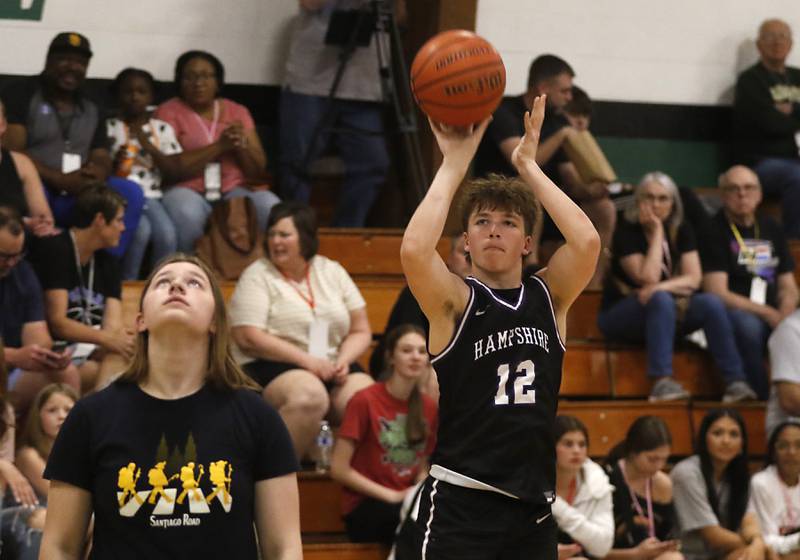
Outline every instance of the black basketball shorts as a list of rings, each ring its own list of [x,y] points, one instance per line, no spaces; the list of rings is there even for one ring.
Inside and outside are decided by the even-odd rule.
[[[395,552],[395,560],[557,560],[557,527],[549,504],[531,504],[494,492],[461,487],[428,477],[398,533]]]

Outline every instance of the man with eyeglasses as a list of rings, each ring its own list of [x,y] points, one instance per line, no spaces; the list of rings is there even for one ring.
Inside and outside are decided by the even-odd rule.
[[[723,205],[711,224],[712,233],[706,257],[703,262],[705,290],[717,294],[727,306],[736,339],[750,383],[762,400],[767,397],[769,390],[767,373],[763,363],[768,337],[781,321],[798,307],[798,290],[793,273],[794,265],[786,237],[780,225],[770,218],[756,215],[756,211],[762,199],[762,192],[758,176],[749,168],[735,165],[720,176],[719,185]]]
[[[61,227],[69,227],[76,196],[90,185],[101,182],[120,193],[127,200],[126,223],[127,231],[118,248],[111,252],[119,257],[124,254],[130,239],[137,228],[144,202],[142,190],[137,184],[119,177],[110,177],[112,162],[105,127],[100,108],[87,94],[84,87],[87,70],[93,53],[88,39],[77,32],[64,32],[56,35],[49,45],[44,68],[41,74],[13,82],[2,91],[8,125],[2,139],[4,147],[12,151],[22,152],[32,160],[44,184],[48,201],[57,225]]]
[[[741,74],[737,80],[733,110],[733,130],[737,162],[752,167],[758,176],[767,195],[781,197],[783,213],[783,224],[788,237],[800,239],[800,69],[785,65],[792,46],[792,34],[788,23],[778,19],[768,19],[761,24],[756,45],[760,55],[760,60]]]
[[[71,364],[71,352],[53,351],[53,342],[47,327],[41,286],[30,264],[25,259],[25,232],[20,214],[10,207],[0,206],[0,335],[4,343],[3,357],[6,365],[11,372],[9,379],[9,395],[18,414],[24,413],[41,387],[54,382],[68,383],[78,391],[80,387],[78,370]]]

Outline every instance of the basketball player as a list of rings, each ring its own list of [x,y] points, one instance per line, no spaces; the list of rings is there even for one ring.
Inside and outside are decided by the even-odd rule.
[[[544,95],[535,99],[531,113],[525,113],[525,135],[511,157],[521,180],[495,176],[467,184],[462,214],[466,249],[471,261],[471,275],[464,280],[448,271],[436,250],[454,194],[462,181],[489,120],[463,131],[431,123],[444,159],[425,197],[417,209],[404,234],[400,257],[410,287],[430,323],[429,348],[440,385],[440,424],[432,468],[398,536],[396,559],[557,559],[556,526],[549,508],[555,497],[555,443],[553,433],[561,375],[567,310],[593,276],[600,248],[599,236],[584,212],[544,175],[535,160],[545,104]],[[567,240],[551,259],[548,267],[522,279],[522,260],[529,252],[538,199]]]

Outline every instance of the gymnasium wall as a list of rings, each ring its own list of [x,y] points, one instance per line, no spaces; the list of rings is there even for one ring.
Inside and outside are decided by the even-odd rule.
[[[110,78],[125,66],[137,66],[150,70],[159,80],[171,79],[175,60],[181,52],[195,48],[209,49],[223,60],[229,82],[244,84],[279,84],[287,45],[291,19],[298,10],[297,0],[134,0],[0,0],[0,73],[22,75],[37,73],[42,69],[49,41],[60,31],[79,31],[88,37],[95,53],[89,69],[89,77]]]
[[[508,69],[508,92],[515,93],[525,90],[529,62],[538,54],[549,52],[563,56],[573,67],[577,73],[576,82],[597,99],[636,102],[700,105],[730,104],[731,90],[737,72],[755,62],[757,57],[754,41],[759,23],[766,18],[780,16],[800,31],[800,4],[793,0],[771,0],[767,2],[739,2],[728,0],[673,0],[666,2],[645,0],[478,0],[477,32],[491,41],[502,54]],[[800,66],[800,46],[791,54],[790,63]]]

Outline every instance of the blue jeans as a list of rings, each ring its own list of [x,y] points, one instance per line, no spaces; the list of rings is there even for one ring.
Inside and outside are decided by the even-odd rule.
[[[176,186],[168,189],[162,199],[162,203],[172,221],[176,225],[177,243],[177,250],[182,252],[193,253],[196,241],[202,236],[208,217],[211,212],[211,204],[200,193],[185,187]],[[270,210],[279,200],[277,196],[270,191],[251,191],[243,187],[236,187],[222,196],[225,200],[237,197],[246,196],[254,202],[260,231],[265,231]]]
[[[783,213],[782,220],[784,230],[790,238],[800,238],[800,159],[788,158],[766,158],[759,161],[753,168],[760,180],[765,194],[780,196]]]
[[[119,258],[124,255],[132,241],[140,220],[145,201],[143,191],[137,183],[118,177],[112,176],[107,179],[107,185],[119,193],[127,201],[124,218],[125,230],[122,234],[118,246],[107,250],[111,254]],[[75,196],[71,195],[54,193],[49,187],[45,191],[56,225],[66,228],[71,226],[73,222],[73,210],[75,203]]]
[[[333,225],[340,227],[363,227],[370,209],[385,181],[389,165],[389,158],[383,134],[382,107],[379,103],[336,99],[332,101],[332,118],[329,126],[322,130],[316,140],[307,161],[311,163],[321,155],[330,142],[334,142],[345,165],[345,175]],[[282,93],[280,109],[280,179],[281,191],[286,198],[308,203],[310,196],[310,186],[307,174],[309,170],[302,167],[318,122],[325,116],[329,101],[326,97],[298,94],[285,89]]]
[[[768,324],[756,315],[740,309],[728,309],[728,313],[733,329],[737,345],[741,350],[741,354],[750,384],[761,399],[766,399],[769,395],[769,386],[766,368],[764,363],[768,338],[772,330]]]
[[[128,250],[123,260],[122,271],[123,280],[134,280],[138,278],[148,244],[152,242],[151,259],[151,267],[158,263],[163,258],[175,252],[177,248],[177,238],[176,227],[167,213],[164,206],[159,199],[147,199],[138,227],[134,235]]]
[[[635,343],[645,343],[647,354],[647,374],[652,377],[671,376],[673,351],[676,331],[676,307],[673,295],[665,291],[656,291],[645,305],[641,305],[635,293],[617,302],[607,309],[601,311],[598,317],[598,327],[608,340]],[[691,297],[679,334],[689,333],[701,328],[705,331],[709,351],[726,384],[746,379],[742,359],[734,343],[734,333],[724,305],[717,295],[705,293],[695,293]]]

